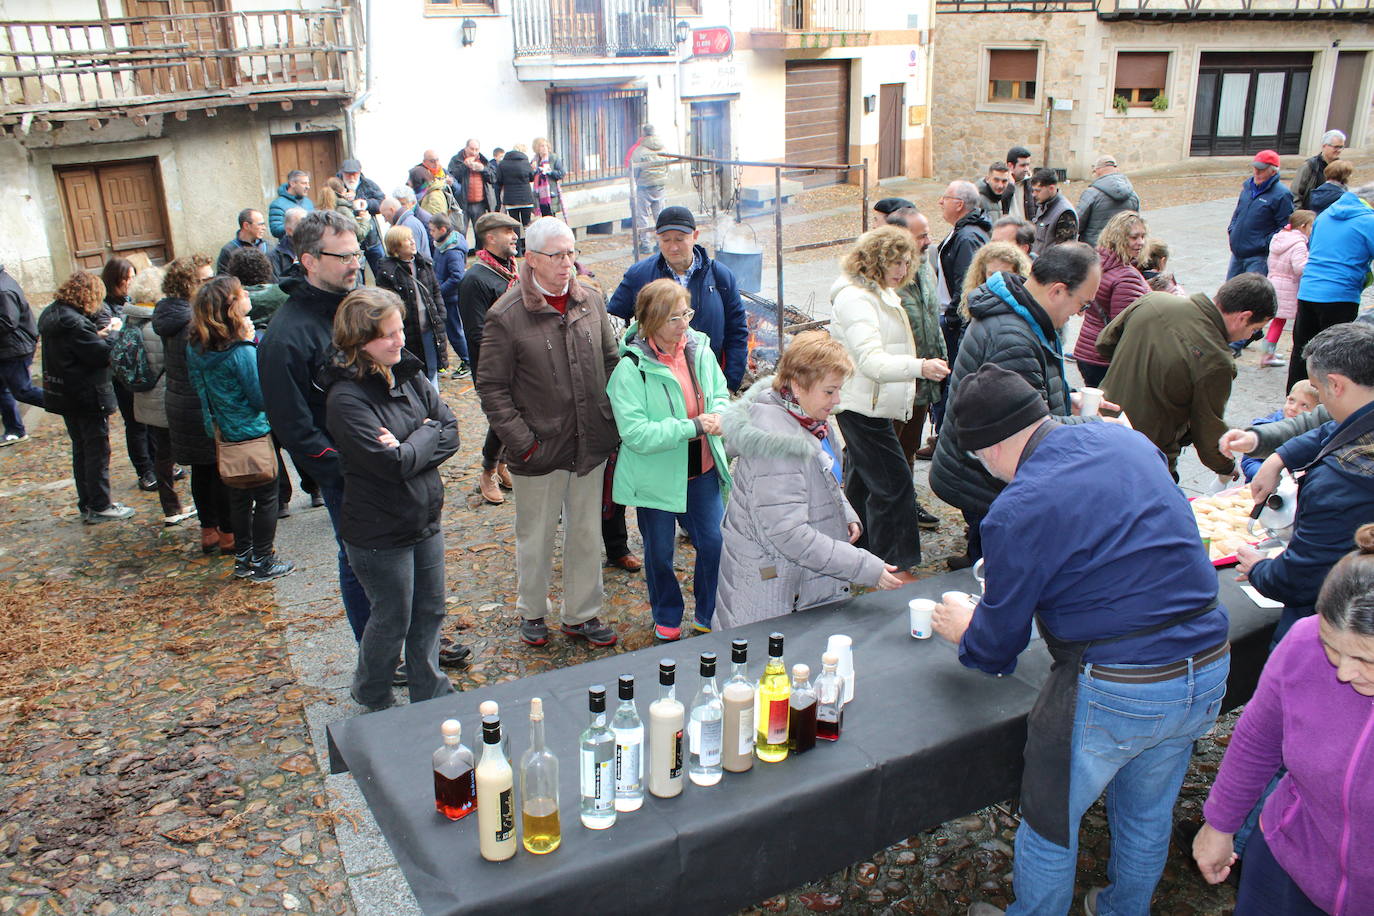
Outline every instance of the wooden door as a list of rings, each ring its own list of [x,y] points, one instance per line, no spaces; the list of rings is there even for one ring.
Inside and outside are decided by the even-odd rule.
[[[880,125],[878,175],[879,179],[904,175],[903,115],[905,110],[904,96],[905,84],[883,84],[880,88]]]
[[[139,72],[137,78],[141,91],[147,94],[181,92],[195,89],[228,87],[235,84],[235,61],[207,53],[234,47],[228,20],[188,19],[181,21],[165,19],[131,26],[129,33],[132,45],[157,49],[177,49],[186,54],[185,58],[168,61],[166,66]],[[152,17],[188,17],[196,15],[227,12],[227,0],[125,0],[126,15],[131,18]]]
[[[340,134],[337,130],[290,135],[274,136],[272,140],[276,184],[271,197],[275,197],[275,188],[285,181],[287,173],[299,168],[311,174],[311,197],[318,206],[320,192],[326,180],[338,171],[341,161]]]
[[[1353,132],[1356,111],[1363,105],[1368,105],[1368,98],[1360,99],[1360,84],[1365,65],[1367,51],[1339,51],[1326,126],[1326,130],[1339,129],[1350,139]]]
[[[787,162],[829,164],[848,162],[849,88],[849,60],[842,61],[788,62],[786,68],[786,85],[785,154]],[[798,178],[807,188],[846,180],[845,173],[837,171],[790,172],[786,177]]]
[[[74,268],[99,269],[109,257],[143,252],[153,263],[163,264],[170,256],[160,174],[156,160],[137,160],[58,170],[57,175],[68,233],[68,241]]]

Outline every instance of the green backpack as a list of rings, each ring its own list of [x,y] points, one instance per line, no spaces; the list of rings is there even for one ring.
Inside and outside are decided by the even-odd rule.
[[[162,374],[153,372],[143,343],[142,328],[144,321],[128,320],[118,333],[111,351],[111,367],[113,378],[133,392],[146,392],[155,388]]]

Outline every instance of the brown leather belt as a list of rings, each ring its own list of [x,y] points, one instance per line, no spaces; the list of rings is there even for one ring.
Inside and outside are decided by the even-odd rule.
[[[1190,667],[1196,669],[1223,657],[1230,651],[1229,641],[1223,641],[1221,644],[1197,654],[1190,659],[1185,659],[1164,665],[1151,667],[1122,667],[1099,665],[1085,662],[1080,664],[1080,671],[1088,673],[1090,677],[1111,682],[1140,684],[1161,682],[1174,679],[1187,673]]]

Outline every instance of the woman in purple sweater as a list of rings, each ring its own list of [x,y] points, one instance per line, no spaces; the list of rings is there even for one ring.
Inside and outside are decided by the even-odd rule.
[[[1204,807],[1206,822],[1195,838],[1193,852],[1204,878],[1212,884],[1225,880],[1235,860],[1232,837],[1281,765],[1288,769],[1265,804],[1259,827],[1247,846],[1235,916],[1257,914],[1358,916],[1374,907],[1374,794],[1368,790],[1374,783],[1374,525],[1366,524],[1355,533],[1358,549],[1342,559],[1329,573],[1316,603],[1317,614],[1295,624],[1271,654],[1254,695],[1237,724],[1216,781]]]

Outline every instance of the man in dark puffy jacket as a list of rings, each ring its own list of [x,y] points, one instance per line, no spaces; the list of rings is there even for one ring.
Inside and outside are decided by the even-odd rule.
[[[1077,208],[1079,240],[1095,246],[1102,231],[1113,216],[1120,212],[1140,210],[1140,201],[1128,177],[1121,172],[1112,156],[1102,156],[1096,162],[1092,170],[1094,181],[1079,197]]]
[[[267,223],[262,213],[255,209],[249,208],[238,212],[238,230],[235,236],[220,249],[215,265],[215,273],[225,274],[230,256],[239,248],[253,248],[272,258],[273,247],[266,242]]]
[[[38,337],[34,316],[21,288],[11,275],[0,264],[0,420],[3,424],[3,432],[0,436],[0,448],[27,440],[26,428],[16,401],[39,407],[44,407],[43,392],[33,385],[31,367]]]
[[[470,226],[473,230],[473,248],[480,248],[482,244],[476,233],[476,223],[483,214],[496,210],[495,165],[481,152],[479,140],[472,138],[467,141],[465,146],[448,161],[447,172],[455,181],[454,193],[465,218],[464,234]]]
[[[1294,208],[1291,193],[1279,180],[1280,159],[1274,150],[1261,150],[1252,161],[1253,175],[1245,181],[1228,227],[1228,236],[1231,256],[1227,276],[1228,280],[1242,273],[1251,272],[1267,276],[1269,247],[1272,236],[1285,226]]]

